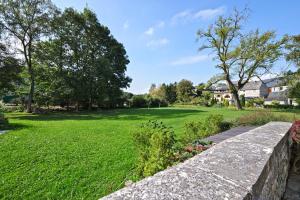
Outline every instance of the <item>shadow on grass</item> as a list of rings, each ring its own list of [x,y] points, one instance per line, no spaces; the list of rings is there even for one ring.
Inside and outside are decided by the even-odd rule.
[[[18,123],[9,123],[8,125],[3,128],[3,130],[9,130],[7,131],[14,130],[19,130],[24,128],[28,128],[32,126]]]
[[[95,112],[61,112],[45,114],[17,115],[11,115],[9,118],[24,120],[43,121],[76,120],[98,120],[102,119],[123,120],[130,120],[153,119],[161,119],[180,118],[185,116],[198,114],[206,111],[195,109],[174,109],[163,108],[159,109],[125,109],[107,110]]]

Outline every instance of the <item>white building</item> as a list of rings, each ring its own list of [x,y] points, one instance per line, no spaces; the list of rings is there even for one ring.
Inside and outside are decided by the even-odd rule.
[[[246,84],[239,92],[239,95],[244,95],[246,100],[248,99],[257,98],[263,98],[265,101],[265,105],[270,105],[275,101],[282,105],[298,105],[295,100],[296,99],[292,99],[288,98],[288,86],[286,86],[282,78],[273,78],[260,81],[262,80],[256,81],[251,81]],[[225,99],[227,99],[231,104],[234,103],[233,97],[229,90],[228,86],[225,84],[219,84],[212,87],[211,88],[214,94],[214,98],[219,102],[221,102]]]

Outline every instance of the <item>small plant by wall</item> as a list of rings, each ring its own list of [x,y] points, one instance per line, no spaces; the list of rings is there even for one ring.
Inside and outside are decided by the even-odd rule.
[[[155,173],[164,169],[172,165],[174,158],[173,159],[174,153],[174,146],[176,142],[174,131],[169,127],[165,126],[162,122],[154,121],[149,121],[141,125],[133,134],[135,144],[138,150],[139,156],[137,166],[137,172],[138,176],[142,177],[146,177],[155,174]]]

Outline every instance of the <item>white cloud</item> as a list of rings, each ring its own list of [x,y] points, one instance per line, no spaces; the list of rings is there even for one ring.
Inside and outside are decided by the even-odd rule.
[[[165,26],[165,22],[163,21],[161,21],[159,22],[155,25],[148,28],[144,33],[145,34],[150,36],[154,34],[155,30],[159,28],[163,28]]]
[[[201,10],[197,12],[194,14],[194,18],[209,19],[216,17],[216,16],[224,14],[226,9],[223,5],[222,7],[220,7],[213,9],[209,9]]]
[[[169,44],[170,41],[166,38],[159,38],[161,39],[153,40],[149,41],[146,45],[148,47],[155,47],[164,46],[168,44]]]
[[[180,12],[174,15],[171,20],[171,23],[174,24],[178,23],[180,21],[185,21],[189,19],[189,17],[190,19],[192,14],[190,10],[186,10],[181,12]]]
[[[204,61],[208,60],[212,58],[210,55],[197,55],[195,56],[189,56],[180,58],[171,62],[170,64],[174,66],[185,65],[189,65],[198,63]]]
[[[157,25],[158,28],[163,28],[165,26],[165,22],[164,21],[160,21]]]
[[[154,29],[155,28],[151,27],[149,28],[145,31],[146,36],[147,35],[149,35],[149,36],[154,34]]]
[[[174,15],[171,20],[171,24],[184,23],[189,22],[187,21],[192,21],[196,19],[200,19],[205,20],[213,18],[219,15],[221,15],[225,13],[226,9],[226,7],[222,6],[220,7],[219,7],[211,9],[205,9],[196,11],[186,10],[185,10]]]
[[[123,29],[125,29],[125,30],[129,28],[129,22],[127,21],[125,21],[123,25]]]

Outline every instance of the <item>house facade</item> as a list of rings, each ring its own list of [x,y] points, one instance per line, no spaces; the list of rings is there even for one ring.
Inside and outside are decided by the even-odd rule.
[[[295,99],[288,98],[288,87],[281,78],[273,78],[271,79],[252,81],[248,82],[239,92],[239,96],[244,95],[245,99],[262,98],[265,100],[264,104],[267,105],[271,105],[275,101],[281,105],[292,105],[296,106],[298,105]],[[214,97],[218,102],[222,102],[225,99],[229,100],[230,105],[234,103],[233,97],[229,90],[228,86],[224,83],[214,85],[211,89],[214,95]]]

